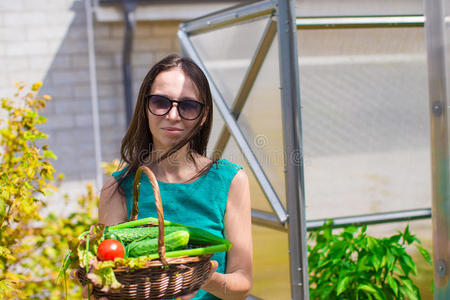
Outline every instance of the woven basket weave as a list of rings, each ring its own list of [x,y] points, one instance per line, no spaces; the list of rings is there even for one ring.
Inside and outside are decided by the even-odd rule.
[[[210,259],[213,254],[194,256],[169,258],[165,258],[164,232],[164,219],[163,210],[159,187],[155,176],[151,170],[144,166],[140,166],[136,173],[133,189],[133,206],[130,221],[137,219],[138,211],[138,203],[141,173],[144,172],[148,177],[153,189],[155,197],[155,201],[158,217],[159,236],[158,243],[158,247],[159,259],[148,261],[144,268],[131,270],[127,267],[118,267],[113,270],[118,281],[122,284],[122,288],[118,291],[105,293],[101,291],[101,287],[94,286],[92,293],[96,298],[104,296],[112,300],[140,299],[144,300],[151,299],[162,299],[173,298],[188,294],[198,290],[208,277],[210,272],[211,266]],[[86,276],[86,271],[82,268],[78,268],[78,277],[83,285],[87,284],[89,279]]]

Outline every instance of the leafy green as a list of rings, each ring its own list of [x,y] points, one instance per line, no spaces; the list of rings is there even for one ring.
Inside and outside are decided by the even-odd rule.
[[[101,267],[96,267],[94,263],[94,268],[87,274],[87,278],[91,280],[92,283],[96,286],[101,287],[101,291],[108,292],[112,290],[116,290],[120,289],[122,285],[117,280],[113,271],[112,267],[105,264]]]
[[[310,299],[374,299],[378,300],[385,299],[420,299],[420,292],[409,277],[417,273],[416,265],[406,250],[407,245],[419,244],[419,240],[412,234],[407,226],[404,231],[389,237],[378,238],[367,235],[367,226],[357,227],[351,226],[337,232],[332,227],[332,222],[328,220],[323,227],[310,233],[308,237],[308,259],[310,294]],[[422,247],[415,245],[428,263],[431,263],[429,253]]]

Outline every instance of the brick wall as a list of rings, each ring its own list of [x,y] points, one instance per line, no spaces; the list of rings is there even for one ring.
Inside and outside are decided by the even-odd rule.
[[[64,172],[68,181],[91,180],[95,178],[95,156],[89,74],[88,47],[84,1],[64,0],[22,0],[8,1],[0,0],[0,78],[0,96],[12,96],[15,81],[24,81],[30,84],[40,80],[45,84],[41,91],[54,97],[44,112],[49,121],[41,128],[50,135],[49,144],[59,158],[55,163],[58,172]],[[102,161],[108,161],[119,157],[120,142],[125,132],[125,120],[121,66],[124,31],[123,22],[107,23],[95,22],[95,40],[102,150]],[[180,52],[176,35],[178,23],[169,21],[147,22],[137,22],[133,50],[133,66],[134,96],[136,96],[141,81],[152,64],[167,54]]]

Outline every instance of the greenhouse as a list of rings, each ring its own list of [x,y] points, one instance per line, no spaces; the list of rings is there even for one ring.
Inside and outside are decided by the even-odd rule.
[[[292,299],[308,299],[308,275],[306,243],[306,232],[317,228],[333,216],[335,227],[365,224],[378,224],[432,218],[431,209],[425,206],[423,200],[433,198],[433,238],[435,266],[435,299],[448,299],[448,284],[445,263],[448,259],[448,175],[448,147],[446,109],[446,85],[448,74],[446,56],[445,3],[425,2],[425,15],[400,13],[402,9],[388,11],[380,4],[373,7],[351,7],[330,2],[326,9],[316,3],[297,3],[297,7],[283,1],[263,1],[219,12],[181,24],[178,34],[184,53],[201,63],[211,76],[216,106],[227,126],[219,134],[213,153],[234,153],[232,148],[238,146],[270,206],[259,203],[252,213],[254,223],[288,232]],[[230,132],[236,144],[226,148]],[[284,161],[276,155],[284,148]],[[365,180],[374,181],[370,187],[366,185]],[[403,12],[412,9],[406,3]]]

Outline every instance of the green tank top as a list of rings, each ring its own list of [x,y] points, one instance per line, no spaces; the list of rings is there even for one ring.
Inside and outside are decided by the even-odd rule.
[[[231,182],[236,174],[242,167],[231,162],[225,159],[220,159],[217,164],[213,164],[209,171],[193,182],[185,183],[170,183],[158,181],[160,189],[165,219],[174,222],[197,227],[208,231],[220,237],[224,237],[224,218],[229,190]],[[156,208],[154,202],[154,196],[152,187],[146,175],[143,172],[140,181],[140,191],[138,205],[139,210],[138,219],[149,217],[157,217]],[[132,201],[133,186],[135,174],[130,174],[122,181],[121,186],[126,196],[127,216],[128,220],[131,214],[133,199]],[[211,259],[218,261],[219,265],[216,272],[225,273],[226,263],[226,253],[220,252],[213,255]],[[203,290],[200,290],[193,299],[219,299]],[[114,178],[118,179],[127,169],[127,166],[121,170],[113,173]]]

